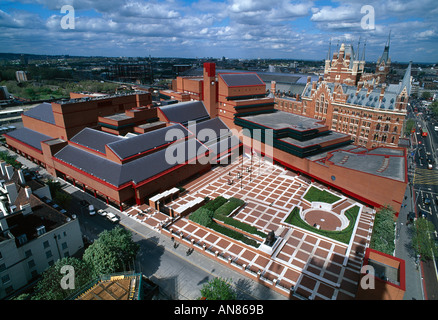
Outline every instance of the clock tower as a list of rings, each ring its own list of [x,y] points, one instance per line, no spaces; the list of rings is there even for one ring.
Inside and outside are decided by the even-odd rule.
[[[386,78],[390,71],[391,60],[389,56],[390,36],[390,32],[388,38],[388,39],[381,57],[377,61],[375,74],[377,82],[380,83],[384,83],[386,80]]]

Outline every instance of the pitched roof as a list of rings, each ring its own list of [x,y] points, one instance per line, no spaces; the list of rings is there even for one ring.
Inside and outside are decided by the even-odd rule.
[[[159,107],[160,111],[165,115],[168,121],[178,123],[185,124],[189,121],[195,121],[209,119],[209,115],[202,101],[191,101],[187,102],[182,102],[161,107]]]
[[[184,138],[190,135],[186,128],[179,124],[174,124],[174,125],[147,132],[146,133],[123,139],[106,144],[120,159],[124,159],[167,144],[173,141]]]
[[[54,138],[47,135],[42,134],[36,131],[29,129],[23,127],[7,133],[6,135],[18,140],[39,150],[43,150],[41,148],[41,142],[44,141],[54,139]]]
[[[105,145],[116,141],[125,140],[125,138],[108,133],[102,131],[89,128],[85,128],[83,129],[69,140],[75,143],[97,151],[105,154]]]
[[[226,85],[230,87],[237,86],[259,85],[266,85],[256,73],[221,73],[223,74],[219,74],[219,75],[224,81]]]
[[[55,121],[51,104],[46,102],[44,102],[23,113],[25,115],[35,119],[43,121],[48,123],[55,124]]]
[[[182,164],[198,155],[202,155],[208,150],[200,142],[193,138],[188,138],[190,139],[174,143],[169,147],[144,156],[140,158],[124,164],[119,164],[76,147],[68,145],[55,154],[54,157],[72,166],[112,185],[118,187],[131,181],[137,184],[167,170],[171,169],[180,164]]]

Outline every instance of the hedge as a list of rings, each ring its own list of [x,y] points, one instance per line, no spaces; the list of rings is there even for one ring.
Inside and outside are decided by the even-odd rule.
[[[348,226],[344,230],[338,231],[324,230],[318,229],[310,225],[300,218],[298,206],[297,208],[296,206],[285,220],[288,223],[310,231],[330,238],[344,243],[348,244],[350,240],[360,207],[356,205],[345,212],[346,217],[348,218],[350,222]]]
[[[371,236],[370,247],[371,248],[390,255],[393,255],[395,248],[395,223],[394,221],[395,211],[389,206],[380,209],[376,214],[374,222],[373,231]]]
[[[209,223],[211,223],[214,212],[203,207],[201,207],[191,214],[190,213],[189,219],[199,224],[204,226],[208,226]]]
[[[228,201],[227,199],[221,196],[219,196],[212,200],[208,201],[206,204],[201,207],[210,210],[214,212],[220,207]]]
[[[259,245],[259,243],[253,239],[252,239],[237,231],[233,230],[221,225],[214,222],[211,222],[207,227],[236,240],[240,241],[248,245],[249,245],[253,246],[257,248]]]
[[[214,211],[215,215],[214,217],[219,219],[222,217],[227,217],[232,211],[241,206],[244,204],[244,201],[240,199],[234,197],[229,199],[226,203],[222,204],[219,208]]]

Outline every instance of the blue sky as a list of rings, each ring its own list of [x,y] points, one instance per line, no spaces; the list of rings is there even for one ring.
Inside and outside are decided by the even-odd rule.
[[[375,61],[381,54],[390,30],[391,34],[390,56],[393,61],[438,62],[438,8],[435,0],[395,0],[381,1],[339,0],[325,1],[253,0],[165,0],[159,1],[131,0],[0,0],[0,52],[17,52],[41,54],[61,54],[106,56],[201,57],[312,59],[325,59],[331,38],[333,52],[339,42],[352,43],[356,49],[360,37],[360,53],[366,40],[366,60]],[[61,11],[62,5],[71,5],[74,9],[75,29],[63,29],[60,22],[65,15]],[[364,5],[373,10],[374,28],[367,29],[371,21],[365,19],[371,14],[369,10],[360,12]]]

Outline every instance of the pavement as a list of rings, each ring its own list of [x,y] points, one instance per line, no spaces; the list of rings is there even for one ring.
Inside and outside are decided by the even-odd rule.
[[[249,278],[244,277],[240,274],[214,260],[194,251],[187,256],[188,247],[181,242],[176,249],[173,242],[168,236],[164,235],[114,208],[76,187],[69,184],[64,184],[62,180],[58,179],[63,185],[63,190],[80,199],[85,199],[97,209],[102,208],[117,214],[120,218],[120,224],[132,232],[134,241],[140,244],[140,252],[134,267],[160,287],[160,298],[175,300],[195,300],[199,298],[202,285],[216,277],[229,279],[236,291],[238,300],[288,300],[288,298]],[[92,219],[105,219],[96,215],[81,223],[81,231],[90,239],[95,239],[100,231],[99,224],[93,223]],[[43,177],[52,178],[45,170],[22,156],[18,156],[18,160],[30,169],[38,170]],[[87,216],[84,212],[77,212],[78,217]],[[11,151],[0,146],[0,151]],[[102,221],[103,226],[108,221]]]
[[[81,194],[81,199],[86,199],[97,208],[105,208],[110,211],[117,213],[121,219],[120,224],[133,232],[133,240],[140,244],[141,248],[135,267],[161,287],[162,298],[184,300],[194,300],[199,298],[202,285],[215,277],[230,279],[238,294],[238,299],[253,300],[288,300],[286,297],[251,279],[247,278],[227,267],[195,251],[187,255],[188,246],[181,242],[176,249],[170,238],[130,217],[123,213],[77,188],[71,185],[65,185],[64,190],[70,193]],[[397,221],[396,245],[395,256],[406,261],[406,292],[403,300],[425,300],[423,272],[421,262],[417,267],[416,258],[411,245],[412,225],[406,225],[406,219],[408,212],[414,210],[414,200],[409,186],[406,190],[405,199]],[[18,160],[30,168],[36,168],[42,176],[51,177],[45,170],[27,159],[19,156]],[[96,229],[89,228],[84,231],[89,233],[90,238],[96,237]],[[7,150],[1,146],[0,150]]]
[[[414,209],[414,201],[412,196],[410,187],[408,185],[405,195],[406,199],[404,201],[397,220],[396,223],[396,242],[395,257],[405,260],[406,291],[404,296],[404,300],[425,300],[421,264],[416,263],[417,258],[412,246],[412,242],[413,224],[406,225],[408,212],[415,210]]]

